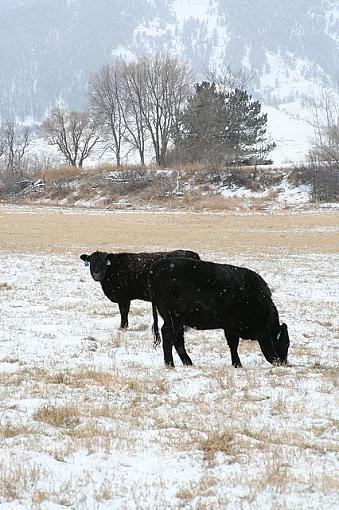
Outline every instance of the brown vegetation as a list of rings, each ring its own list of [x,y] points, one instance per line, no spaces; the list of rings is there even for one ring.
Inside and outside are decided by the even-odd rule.
[[[104,251],[120,250],[135,251],[165,249],[174,249],[181,247],[202,251],[214,251],[218,253],[257,252],[271,253],[284,251],[286,253],[311,252],[336,252],[338,248],[338,213],[331,212],[295,214],[289,213],[239,215],[230,213],[226,214],[150,212],[82,214],[78,211],[48,210],[41,209],[35,210],[15,209],[3,207],[0,210],[0,242],[3,250],[55,252],[64,251],[77,253],[81,250],[94,250],[99,247]]]

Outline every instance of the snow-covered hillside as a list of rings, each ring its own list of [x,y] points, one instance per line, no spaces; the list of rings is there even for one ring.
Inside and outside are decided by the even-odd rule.
[[[268,115],[268,135],[276,142],[276,148],[270,154],[270,158],[273,162],[275,166],[280,166],[288,164],[298,164],[307,161],[308,152],[314,136],[314,130],[312,124],[306,119],[301,117],[300,113],[299,104],[292,103],[279,106],[264,106],[263,109]],[[299,116],[295,116],[295,107]]]

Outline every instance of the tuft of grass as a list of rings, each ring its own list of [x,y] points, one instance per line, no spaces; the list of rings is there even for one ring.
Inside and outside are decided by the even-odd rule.
[[[227,455],[233,456],[235,454],[234,439],[235,438],[234,433],[224,430],[226,431],[215,431],[207,432],[207,437],[199,442],[198,448],[203,451],[206,459],[210,460],[214,458],[215,454],[219,453],[223,453]]]
[[[9,356],[4,358],[0,361],[3,363],[7,363],[11,364],[20,363],[20,362],[19,358],[15,357],[13,357]]]
[[[12,290],[13,287],[11,285],[6,282],[0,282],[0,291],[7,291]]]
[[[271,409],[271,414],[274,415],[284,415],[287,413],[288,409],[287,402],[286,404],[286,399],[280,396],[278,396],[273,403]]]
[[[73,427],[80,423],[80,416],[79,409],[74,406],[61,406],[59,407],[48,404],[45,404],[36,409],[36,410],[33,414],[33,419],[37,421],[44,422],[55,427]]]
[[[40,177],[47,184],[51,184],[64,182],[73,179],[79,175],[83,171],[80,169],[75,167],[69,166],[60,166],[54,168],[48,169],[43,172]]]
[[[182,501],[183,505],[189,505],[192,500],[198,497],[201,501],[198,506],[199,510],[210,508],[213,507],[206,503],[206,507],[202,502],[202,498],[205,498],[209,496],[215,495],[215,489],[218,482],[214,476],[203,476],[199,481],[195,482],[189,482],[181,486],[175,495]]]
[[[101,483],[99,487],[94,491],[94,499],[99,502],[112,500],[114,496],[114,492],[112,488],[112,485],[111,480],[105,479],[101,482]]]
[[[16,424],[8,421],[3,424],[3,426],[1,423],[0,428],[0,438],[1,436],[4,440],[5,439],[27,434],[31,432],[26,426],[20,424]]]
[[[221,195],[215,194],[205,197],[207,198],[202,198],[196,201],[194,200],[192,204],[191,203],[192,208],[196,211],[206,210],[213,211],[226,211],[230,210],[239,209],[243,201],[240,197],[224,197]]]
[[[43,475],[41,467],[35,464],[22,464],[18,462],[16,462],[14,458],[7,464],[0,465],[0,486],[1,496],[8,501],[12,501],[20,499],[35,487]]]

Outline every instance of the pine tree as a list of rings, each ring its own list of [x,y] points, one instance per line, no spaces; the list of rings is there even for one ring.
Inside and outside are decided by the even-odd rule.
[[[180,127],[175,140],[176,151],[181,159],[191,161],[196,160],[217,163],[238,163],[250,160],[262,160],[274,148],[275,144],[267,142],[266,136],[267,114],[261,114],[261,105],[259,101],[253,101],[246,91],[235,89],[226,93],[218,91],[215,84],[206,81],[195,85],[195,94],[189,98],[187,106],[181,117]]]
[[[252,159],[256,161],[259,159],[264,159],[266,154],[270,152],[275,147],[275,143],[268,143],[266,138],[267,114],[261,114],[261,105],[259,101],[252,101],[252,97],[244,90],[236,89],[225,94],[226,118],[226,129],[230,150],[228,158],[237,163]]]
[[[175,142],[176,148],[180,155],[181,159],[192,161],[218,160],[225,151],[225,138],[223,137],[225,113],[225,97],[223,93],[217,92],[215,83],[203,82],[195,85],[195,94],[189,98],[187,106],[180,119],[180,127]]]

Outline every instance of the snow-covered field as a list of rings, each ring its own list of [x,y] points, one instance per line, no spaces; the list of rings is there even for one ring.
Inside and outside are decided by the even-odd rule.
[[[290,367],[271,367],[264,359],[256,342],[241,342],[240,356],[245,368],[236,370],[230,366],[230,354],[220,331],[186,332],[186,344],[195,366],[191,368],[181,366],[177,358],[174,371],[164,368],[161,349],[153,350],[152,343],[150,303],[132,302],[129,331],[118,331],[119,317],[117,306],[109,302],[75,254],[11,254],[0,252],[0,507],[7,510],[35,508],[54,510],[63,508],[96,509],[330,509],[338,508],[338,451],[335,398],[338,353],[335,341],[336,321],[336,254],[232,255],[231,262],[258,270],[269,284],[282,319],[288,323],[291,341]],[[230,257],[204,253],[206,259],[230,262]]]

